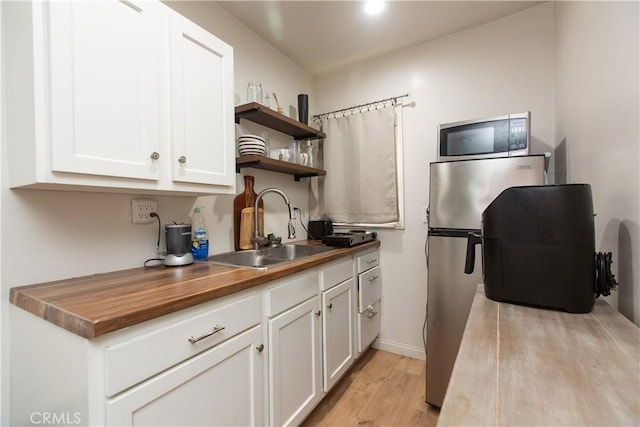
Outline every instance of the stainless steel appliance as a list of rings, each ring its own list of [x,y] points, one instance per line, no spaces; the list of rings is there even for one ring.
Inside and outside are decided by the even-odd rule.
[[[427,357],[426,401],[438,407],[442,404],[476,287],[483,280],[479,269],[471,275],[465,274],[465,264],[468,233],[473,232],[479,233],[482,211],[504,190],[512,186],[541,185],[544,179],[544,155],[441,162],[430,163],[430,176],[428,250]]]
[[[530,155],[530,112],[524,112],[501,116],[443,124],[439,125],[438,156],[438,161],[504,157]]]

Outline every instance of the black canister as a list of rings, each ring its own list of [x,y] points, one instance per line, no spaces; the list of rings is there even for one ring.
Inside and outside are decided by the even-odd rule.
[[[298,111],[299,121],[305,124],[308,124],[308,95],[306,94],[298,94]]]

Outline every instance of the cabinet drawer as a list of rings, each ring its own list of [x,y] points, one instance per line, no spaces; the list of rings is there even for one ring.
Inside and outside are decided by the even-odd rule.
[[[277,285],[267,290],[265,298],[266,298],[265,306],[266,316],[272,317],[317,295],[318,291],[318,274],[317,271],[304,275]]]
[[[347,260],[339,262],[324,268],[320,272],[320,287],[321,291],[327,290],[338,284],[343,282],[353,276],[353,267],[351,259],[347,259]]]
[[[373,267],[378,266],[379,262],[379,253],[376,249],[376,251],[369,252],[361,255],[357,257],[357,270],[359,274]]]
[[[105,347],[105,391],[107,396],[111,396],[160,372],[261,322],[261,304],[260,297],[256,295],[223,305],[206,312],[116,345]],[[197,338],[206,336],[193,344],[188,340],[192,337]],[[225,327],[209,336],[207,335],[220,327]]]
[[[363,312],[358,314],[358,329],[359,333],[358,346],[358,354],[365,350],[375,339],[379,335],[380,329],[380,300],[371,306],[371,309],[367,309]]]
[[[381,299],[381,286],[380,267],[377,266],[359,275],[359,312],[361,313],[365,311],[369,305],[372,305]]]

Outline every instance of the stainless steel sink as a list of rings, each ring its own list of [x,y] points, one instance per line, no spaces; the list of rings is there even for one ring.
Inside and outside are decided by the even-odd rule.
[[[332,247],[320,246],[313,246],[297,244],[287,244],[277,247],[271,247],[254,250],[249,250],[219,254],[208,257],[207,262],[220,265],[260,269],[265,269],[283,264],[284,263],[325,252],[333,249]]]

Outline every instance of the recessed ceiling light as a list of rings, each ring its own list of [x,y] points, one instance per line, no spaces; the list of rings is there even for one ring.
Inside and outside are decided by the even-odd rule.
[[[384,1],[380,0],[368,0],[366,1],[365,2],[364,9],[366,13],[373,15],[381,13],[384,8]]]

